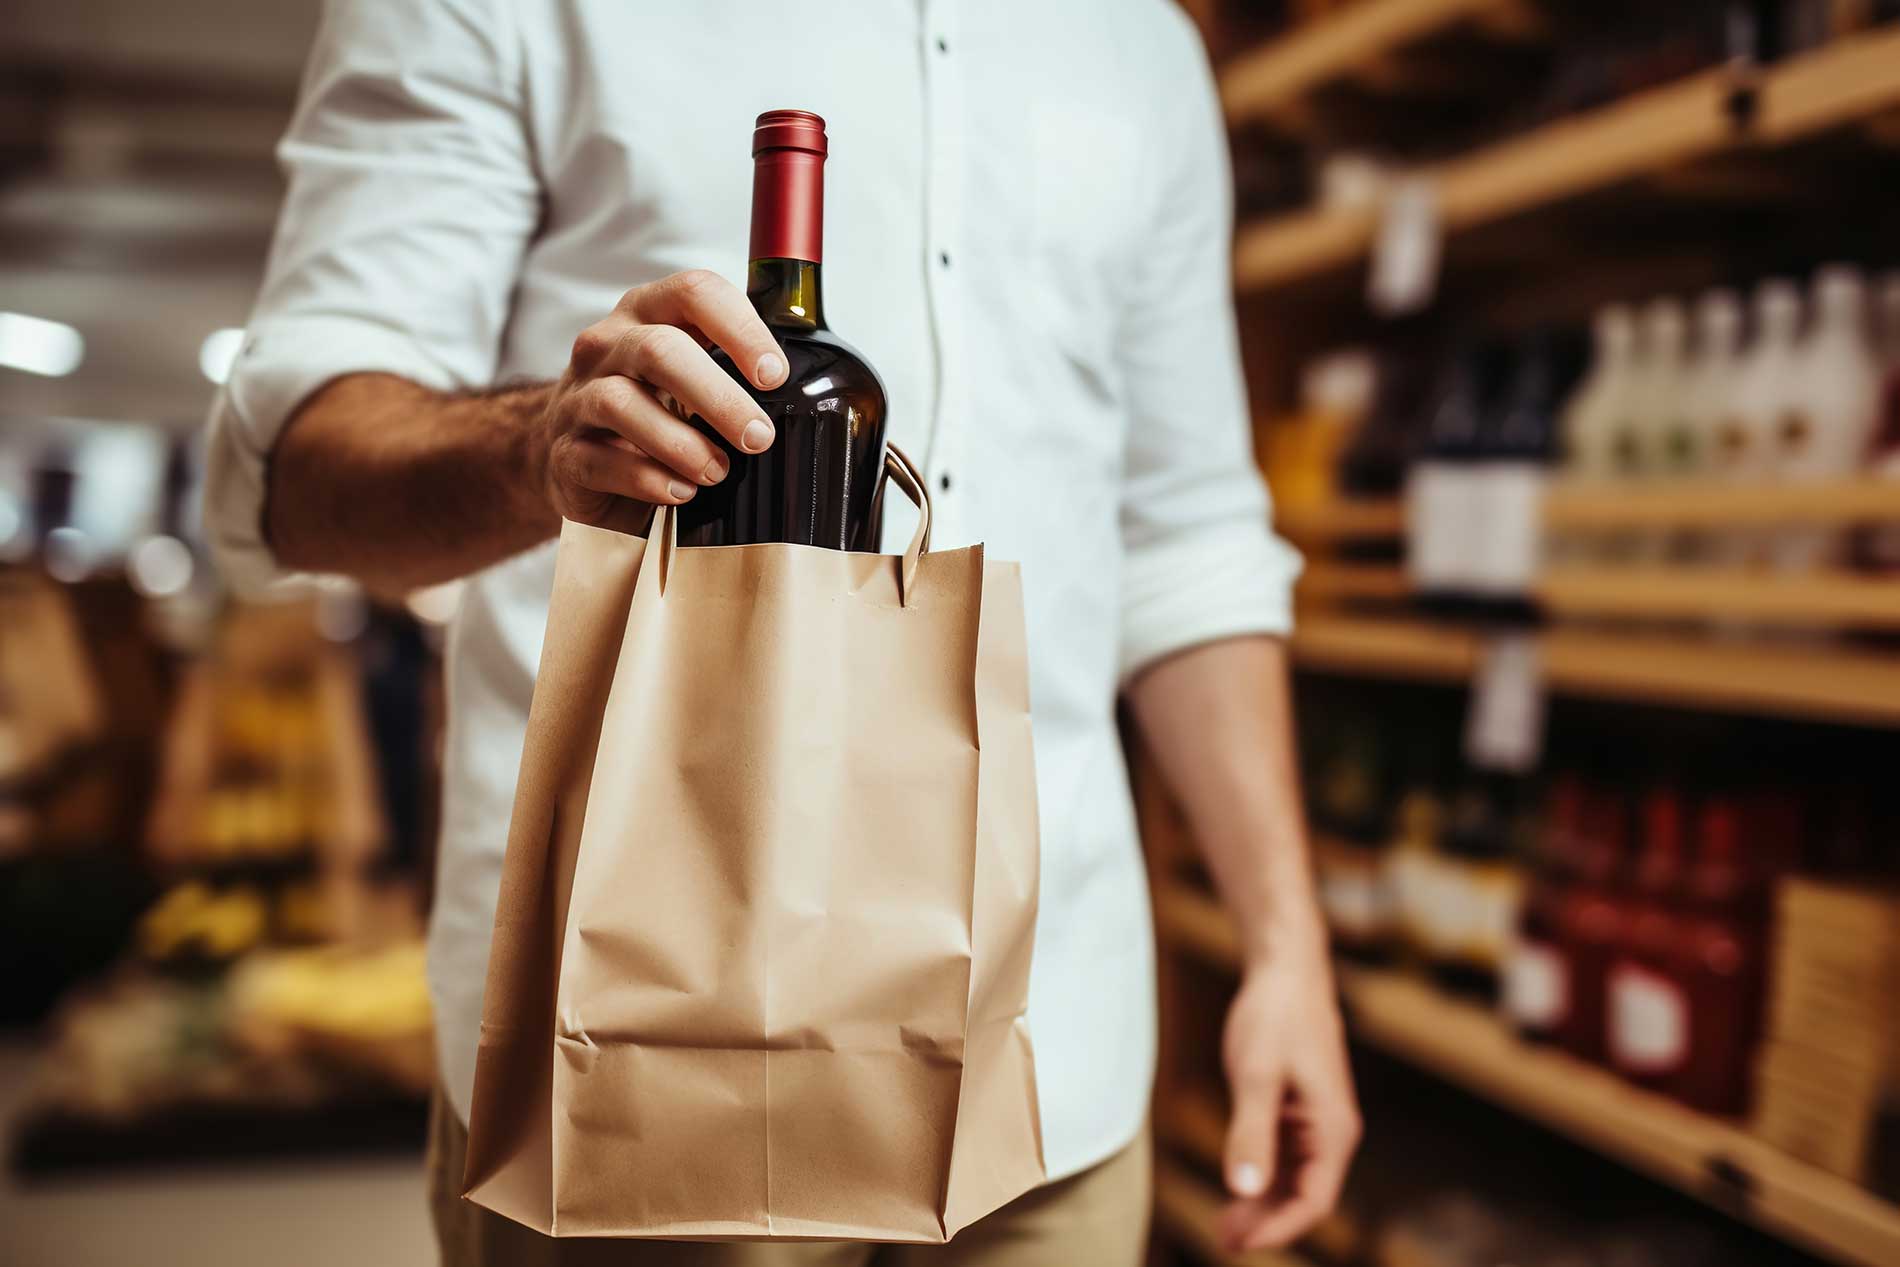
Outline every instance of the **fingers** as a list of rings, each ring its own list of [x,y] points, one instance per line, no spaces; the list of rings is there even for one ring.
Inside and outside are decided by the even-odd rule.
[[[649,391],[625,377],[614,375],[590,380],[575,391],[574,420],[580,424],[613,433],[634,445],[639,451],[663,464],[673,473],[699,485],[713,485],[723,479],[731,467],[728,457],[702,432],[664,407]]]
[[[762,389],[779,386],[787,374],[787,364],[776,341],[743,292],[714,272],[698,269],[681,272],[627,293],[622,307],[641,324],[661,324],[695,330],[726,352],[754,385]]]
[[[636,324],[628,328],[594,371],[597,377],[619,374],[670,394],[687,412],[699,415],[739,450],[749,453],[761,452],[772,442],[773,428],[758,404],[737,384],[683,328],[668,324]]]
[[[1238,1198],[1249,1199],[1263,1196],[1274,1173],[1277,1136],[1283,1095],[1283,1085],[1279,1069],[1255,1067],[1237,1072],[1231,1079],[1233,1106],[1224,1151],[1224,1170],[1229,1191]]]
[[[1316,1105],[1314,1117],[1290,1108],[1280,1124],[1280,1173],[1274,1176],[1268,1192],[1259,1197],[1233,1202],[1223,1214],[1221,1232],[1227,1244],[1237,1252],[1288,1245],[1307,1234],[1336,1207],[1360,1134],[1359,1119],[1347,1100],[1338,1104]]]
[[[654,458],[633,448],[629,443],[600,436],[575,434],[564,437],[551,455],[552,474],[560,485],[583,494],[625,498],[657,504],[680,504],[694,497],[696,486]],[[593,516],[571,514],[567,517],[591,521]]]

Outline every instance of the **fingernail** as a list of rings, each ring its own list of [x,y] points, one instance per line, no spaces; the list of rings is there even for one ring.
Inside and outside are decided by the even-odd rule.
[[[753,453],[762,451],[771,443],[773,432],[770,424],[762,420],[756,420],[747,425],[742,436],[742,447]]]
[[[1257,1197],[1264,1191],[1265,1181],[1261,1168],[1250,1163],[1243,1163],[1233,1167],[1230,1174],[1230,1184],[1236,1194],[1245,1197]]]
[[[778,384],[786,374],[786,366],[782,357],[774,353],[769,353],[762,356],[757,363],[756,371],[757,381],[763,386],[773,386]]]
[[[676,500],[683,501],[691,497],[695,490],[690,486],[677,480],[671,480],[668,486],[668,493]]]
[[[730,468],[728,459],[722,454],[715,454],[702,471],[699,478],[702,484],[711,485],[720,482],[728,473]]]

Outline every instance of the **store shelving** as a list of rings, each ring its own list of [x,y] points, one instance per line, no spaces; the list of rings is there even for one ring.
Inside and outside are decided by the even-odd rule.
[[[1555,484],[1544,496],[1542,516],[1547,531],[1607,531],[1661,528],[1751,527],[1790,524],[1841,526],[1876,520],[1900,520],[1900,481],[1864,477],[1807,483],[1627,482],[1610,485]],[[1276,512],[1276,528],[1299,542],[1316,544],[1394,538],[1404,531],[1403,505],[1395,499],[1339,499],[1315,505],[1282,508]]]
[[[1556,628],[1537,633],[1540,669],[1547,687],[1560,694],[1746,714],[1879,726],[1900,726],[1900,658],[1875,652],[1676,635]],[[1303,613],[1290,642],[1295,664],[1308,669],[1394,679],[1460,684],[1470,682],[1485,648],[1479,634],[1419,620]]]
[[[1562,1053],[1519,1041],[1488,1012],[1396,971],[1342,966],[1341,983],[1354,1036],[1762,1228],[1838,1261],[1867,1267],[1900,1261],[1900,1208],[1840,1178],[1786,1155],[1755,1138],[1739,1125],[1697,1113],[1663,1097],[1641,1091]],[[1226,970],[1238,964],[1238,941],[1228,918],[1213,897],[1181,880],[1165,880],[1154,893],[1158,927],[1170,944]]]
[[[1734,568],[1708,569],[1685,566],[1568,566],[1545,569],[1530,591],[1547,615],[1562,619],[1611,619],[1747,623],[1778,628],[1900,630],[1900,588],[1889,578],[1833,570],[1786,576]],[[1395,565],[1316,562],[1308,567],[1299,584],[1302,599],[1403,601],[1410,591],[1403,569]]]
[[[1794,58],[1748,82],[1721,68],[1701,72],[1432,166],[1419,173],[1432,184],[1441,228],[1452,235],[1700,159],[1757,145],[1783,145],[1900,105],[1900,31],[1890,26],[1842,39]],[[1275,217],[1240,228],[1235,243],[1236,287],[1243,292],[1255,292],[1353,265],[1370,251],[1380,226],[1376,210],[1316,208]],[[1733,109],[1737,91],[1754,91],[1759,107],[1751,113]]]
[[[1293,108],[1311,91],[1335,80],[1373,71],[1395,51],[1460,24],[1477,24],[1503,36],[1521,35],[1537,28],[1536,16],[1522,0],[1363,0],[1323,19],[1309,22],[1232,60],[1222,73],[1219,88],[1229,122],[1238,123],[1276,115]]]

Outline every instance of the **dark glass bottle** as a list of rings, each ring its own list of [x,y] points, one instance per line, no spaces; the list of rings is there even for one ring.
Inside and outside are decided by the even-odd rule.
[[[879,549],[881,475],[887,408],[884,386],[868,362],[826,326],[821,287],[823,168],[828,146],[823,119],[807,111],[781,110],[759,115],[753,138],[754,181],[747,295],[782,347],[790,368],[785,382],[768,392],[755,389],[721,349],[712,357],[757,400],[777,432],[767,451],[751,456],[731,446],[697,415],[691,420],[722,449],[732,464],[728,476],[679,507],[677,537],[680,545],[707,546],[784,542],[858,551]]]

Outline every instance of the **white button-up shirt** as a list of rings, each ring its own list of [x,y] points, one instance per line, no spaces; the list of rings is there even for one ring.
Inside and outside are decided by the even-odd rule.
[[[1023,565],[1041,814],[1042,894],[1029,1005],[1049,1174],[1060,1178],[1108,1156],[1135,1136],[1145,1114],[1155,1046],[1151,936],[1141,861],[1113,707],[1118,684],[1146,662],[1208,639],[1287,630],[1297,556],[1269,532],[1267,498],[1251,462],[1230,294],[1230,205],[1221,116],[1196,31],[1167,0],[877,0],[794,6],[727,0],[631,5],[598,0],[355,0],[330,7],[281,153],[290,189],[244,350],[212,417],[208,524],[224,570],[242,588],[280,575],[259,532],[265,465],[274,440],[300,401],[333,376],[388,371],[443,390],[559,375],[576,332],[608,312],[625,288],[700,265],[743,284],[754,116],[769,108],[811,108],[829,123],[825,281],[830,322],[877,367],[889,391],[889,437],[925,465],[943,548],[978,542]],[[430,960],[443,1084],[466,1117],[504,842],[551,584],[552,542],[472,576],[449,639],[445,798]],[[911,528],[894,503],[886,546]]]

